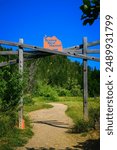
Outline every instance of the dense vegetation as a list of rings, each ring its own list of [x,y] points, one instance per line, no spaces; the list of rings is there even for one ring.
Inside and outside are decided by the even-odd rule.
[[[29,69],[27,70],[28,76],[28,89],[24,89],[28,92],[32,92],[33,95],[48,97],[53,95],[57,96],[82,96],[83,92],[83,77],[82,64],[80,64],[77,62],[72,62],[65,56],[47,56],[49,57],[42,58],[32,62],[32,64],[28,63],[25,67]],[[100,94],[100,88],[99,90],[100,84],[100,71],[95,68],[93,69],[90,67],[88,67],[88,82],[89,96],[94,97],[99,96]]]

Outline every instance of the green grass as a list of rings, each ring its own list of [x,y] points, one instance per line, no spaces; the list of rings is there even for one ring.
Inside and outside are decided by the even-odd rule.
[[[16,128],[18,127],[11,128],[13,127],[8,126],[9,129],[5,130],[4,129],[4,125],[2,129],[3,130],[4,130],[4,135],[0,137],[0,150],[13,150],[17,148],[15,147],[19,147],[25,145],[27,143],[28,139],[32,137],[33,133],[31,130],[30,122],[28,118],[26,116],[25,118],[25,125],[27,127],[23,130]],[[24,112],[27,113],[35,110],[51,108],[53,106],[49,104],[46,103],[49,102],[43,99],[45,98],[39,97],[35,98],[33,98],[33,102],[24,104]],[[8,118],[8,116],[5,117],[1,119],[3,120],[0,121],[6,122],[6,124],[10,122],[8,121],[7,123]],[[1,123],[3,122],[0,122]]]
[[[81,133],[86,132],[94,128],[95,128],[95,121],[98,121],[98,125],[99,123],[99,118],[100,112],[99,114],[100,103],[99,98],[89,98],[88,101],[89,118],[89,121],[84,121],[83,116],[83,99],[80,97],[63,97],[58,100],[60,101],[68,106],[68,109],[66,110],[66,114],[73,119],[74,123],[75,123],[74,127],[72,131],[75,133]]]
[[[19,147],[22,146],[27,143],[28,139],[32,137],[33,133],[31,130],[31,125],[30,127],[29,119],[27,118],[25,118],[26,125],[26,129],[22,130],[16,127],[12,128],[9,127],[4,135],[0,137],[0,150],[13,150],[17,148],[15,147]]]
[[[83,98],[81,97],[60,97],[59,100],[59,102],[61,102],[67,105],[68,107],[67,112],[66,110],[66,114],[72,118],[75,124],[79,119],[83,119]],[[99,108],[100,105],[99,98],[89,98],[88,101],[88,109],[93,108]]]
[[[43,97],[34,97],[33,99],[33,103],[32,103],[28,105],[24,105],[24,110],[25,112],[29,112],[37,110],[42,109],[52,108],[53,106],[47,103],[50,101],[44,99]]]

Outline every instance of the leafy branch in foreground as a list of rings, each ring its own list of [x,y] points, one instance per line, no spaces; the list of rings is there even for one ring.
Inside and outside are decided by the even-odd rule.
[[[98,19],[98,18],[100,14],[100,0],[83,0],[83,5],[80,6],[80,10],[81,8],[83,15],[82,13],[81,20],[83,20],[83,25],[85,25],[89,23],[91,26],[93,24],[96,19]]]

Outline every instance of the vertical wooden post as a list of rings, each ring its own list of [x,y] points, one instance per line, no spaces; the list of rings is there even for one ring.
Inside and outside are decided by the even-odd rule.
[[[22,129],[23,129],[24,120],[23,119],[23,97],[21,96],[19,104],[19,128]],[[23,79],[23,49],[20,45],[19,48],[19,73],[20,73],[22,77],[21,78],[21,82]],[[23,44],[23,39],[19,39],[19,43],[22,44]],[[23,90],[22,93],[23,95]]]
[[[83,59],[83,91],[84,89],[83,94],[83,112],[84,120],[87,121],[88,119],[88,80],[87,75],[88,71],[87,64],[87,60],[85,59]],[[87,37],[84,37],[83,40],[83,55],[86,55],[87,47]]]

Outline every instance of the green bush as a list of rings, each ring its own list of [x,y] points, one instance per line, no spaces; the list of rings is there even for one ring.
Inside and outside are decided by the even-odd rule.
[[[56,90],[58,94],[58,96],[71,96],[71,95],[70,91],[64,88],[60,87],[56,88]]]
[[[75,124],[72,130],[72,132],[79,133],[86,132],[91,129],[95,129],[96,127],[96,122],[98,124],[98,128],[99,128],[100,120],[99,122],[100,118],[100,111],[99,107],[95,108],[91,107],[89,110],[89,120],[87,121],[82,120],[84,119],[79,119]]]
[[[10,115],[8,116],[9,115],[5,115],[1,118],[0,119],[0,150],[12,150],[16,149],[16,148],[24,145],[25,143],[26,145],[27,140],[32,137],[33,133],[32,133],[29,119],[26,117],[25,116],[25,121],[26,129],[22,130],[17,128],[16,127],[12,127],[12,125],[14,126],[12,120],[13,122],[13,116],[10,117]]]
[[[48,100],[53,100],[54,101],[58,100],[58,94],[56,90],[52,87],[50,85],[42,84],[44,83],[39,83],[36,90],[34,95],[37,96],[41,96]]]
[[[87,132],[89,128],[89,122],[84,121],[83,119],[79,119],[75,124],[72,130],[73,133],[78,133]]]
[[[34,103],[34,102],[31,96],[32,95],[27,95],[23,97],[23,103],[27,105],[35,104]]]
[[[16,67],[12,67],[6,66],[8,67],[3,68],[3,70],[0,70],[0,87],[1,85],[0,91],[1,105],[0,110],[4,112],[11,111],[12,111],[16,110],[19,103],[19,100],[22,94],[22,87],[23,89],[22,85],[21,76],[16,70]]]
[[[91,107],[89,110],[89,116],[90,126],[93,128],[95,128],[96,123],[100,124],[100,108],[99,107],[95,108]]]
[[[8,112],[8,115],[7,113],[3,115],[0,115],[0,137],[4,136],[5,135],[13,128],[14,128],[14,127],[16,124],[17,120],[17,116],[15,112]]]
[[[80,85],[73,85],[70,91],[71,92],[71,96],[82,96],[82,93]]]

